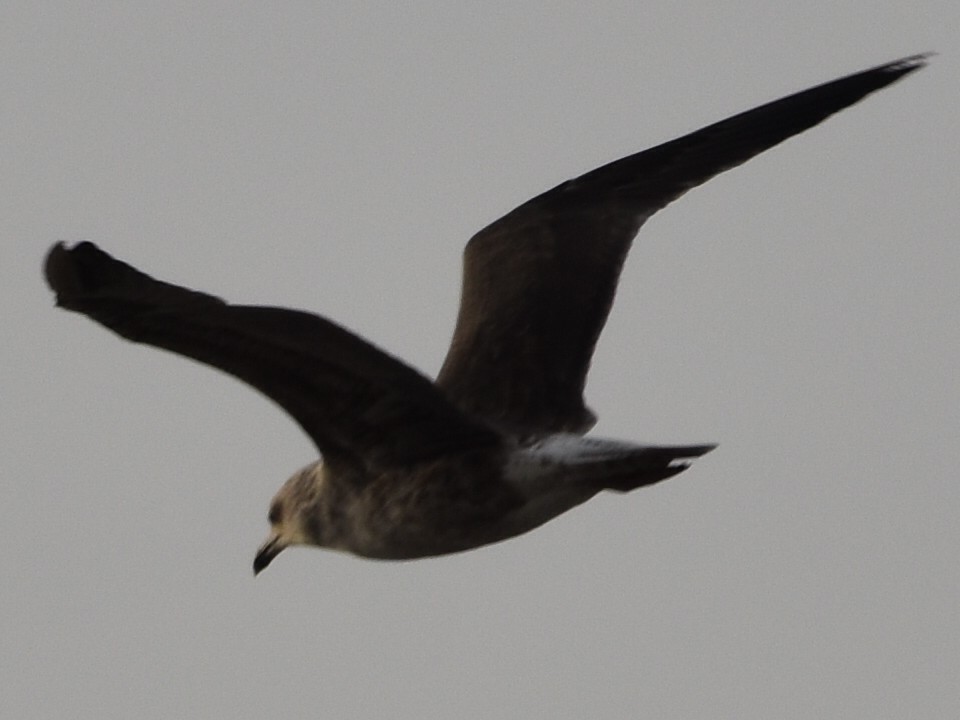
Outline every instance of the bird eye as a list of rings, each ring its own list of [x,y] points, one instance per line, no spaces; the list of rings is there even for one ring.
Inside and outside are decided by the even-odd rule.
[[[271,506],[268,515],[268,520],[270,524],[275,525],[280,522],[282,513],[280,504],[278,503]]]

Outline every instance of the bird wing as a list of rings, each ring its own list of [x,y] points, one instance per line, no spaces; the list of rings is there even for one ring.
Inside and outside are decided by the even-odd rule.
[[[484,425],[464,417],[427,378],[355,335],[320,316],[284,308],[232,305],[210,295],[161,282],[114,258],[87,241],[68,249],[61,243],[51,248],[45,263],[45,275],[61,307],[81,313],[131,341],[166,349],[220,369],[250,384],[285,409],[307,433],[328,462],[345,462],[364,472],[406,466],[457,451],[497,444],[499,436]]]
[[[925,55],[917,55],[869,69],[760,106],[666,143],[613,162],[561,184],[527,202],[477,233],[465,248],[461,305],[451,345],[437,382],[460,408],[509,433],[521,436],[541,436],[559,431],[586,432],[596,419],[585,406],[582,395],[594,347],[611,308],[620,271],[632,241],[644,221],[686,191],[817,124],[838,111],[925,65]]]

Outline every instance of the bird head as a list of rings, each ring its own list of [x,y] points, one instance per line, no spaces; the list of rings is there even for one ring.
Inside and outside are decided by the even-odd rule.
[[[267,539],[258,550],[253,563],[254,575],[258,574],[269,565],[280,552],[292,545],[319,545],[318,541],[310,530],[317,523],[315,518],[317,502],[323,482],[323,464],[318,461],[299,470],[289,478],[273,498],[268,514],[271,530]]]

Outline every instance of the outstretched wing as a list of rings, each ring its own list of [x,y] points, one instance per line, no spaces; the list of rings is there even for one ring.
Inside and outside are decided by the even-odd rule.
[[[595,418],[584,405],[582,394],[592,353],[613,301],[618,278],[632,240],[645,220],[688,190],[826,119],[832,114],[925,65],[925,56],[919,55],[889,63],[806,90],[734,116],[677,139],[611,163],[562,184],[530,200],[473,236],[465,250],[461,305],[452,343],[437,382],[461,408],[512,434],[535,437],[559,431],[586,432]]]
[[[464,449],[488,446],[500,442],[497,433],[463,416],[426,377],[346,330],[319,316],[283,308],[230,305],[216,297],[156,280],[105,253],[91,243],[83,242],[69,249],[61,243],[51,248],[44,267],[49,286],[57,293],[57,305],[85,315],[131,341],[166,349],[216,367],[252,385],[286,410],[308,434],[328,462],[348,463],[367,472],[407,465]]]

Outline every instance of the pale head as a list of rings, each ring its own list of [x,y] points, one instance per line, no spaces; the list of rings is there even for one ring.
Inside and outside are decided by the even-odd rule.
[[[253,564],[254,574],[259,574],[282,550],[292,545],[316,545],[315,533],[310,532],[310,521],[316,507],[323,483],[323,466],[321,461],[317,461],[299,470],[287,480],[271,501],[268,518],[271,528],[270,535],[258,550]]]

